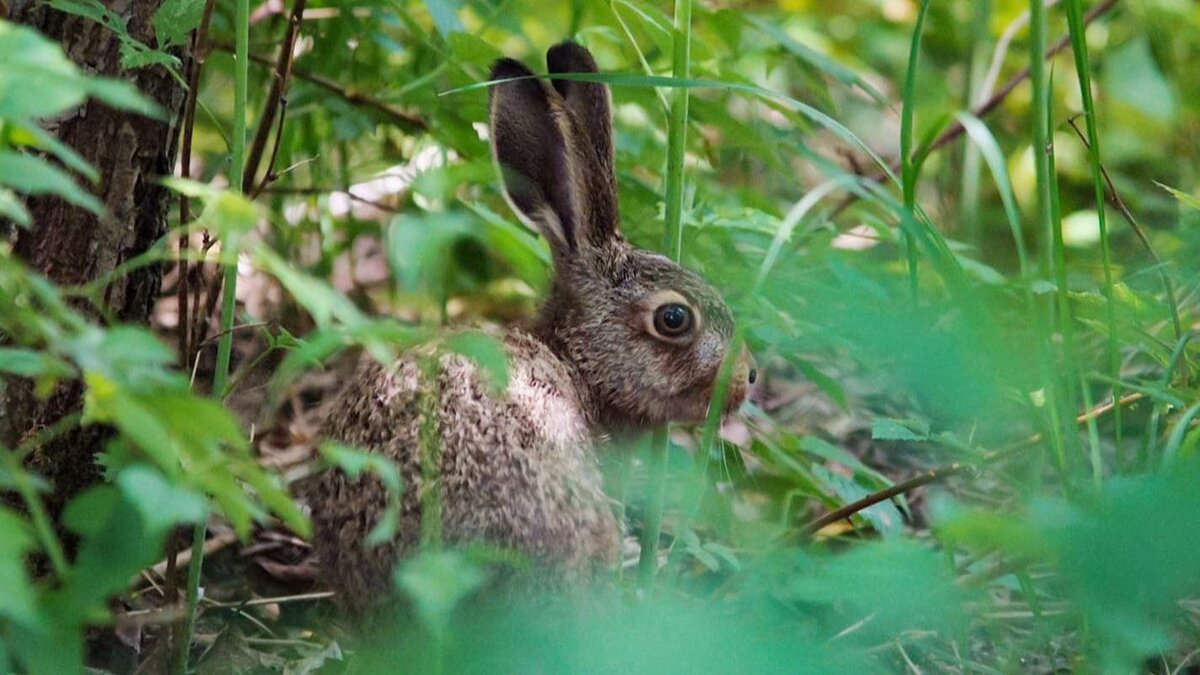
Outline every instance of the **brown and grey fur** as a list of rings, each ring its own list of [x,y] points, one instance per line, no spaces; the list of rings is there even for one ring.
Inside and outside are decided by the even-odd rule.
[[[508,200],[520,218],[547,238],[553,253],[556,276],[539,316],[527,330],[509,329],[500,336],[509,360],[509,383],[503,393],[493,393],[476,365],[459,355],[440,355],[436,389],[420,377],[415,355],[385,366],[366,359],[355,378],[331,404],[323,429],[327,437],[385,455],[399,465],[405,485],[397,537],[391,544],[368,549],[362,542],[389,506],[386,491],[374,476],[351,480],[336,469],[317,476],[302,489],[312,509],[316,544],[326,577],[348,607],[362,610],[388,594],[395,559],[415,547],[421,530],[421,493],[431,487],[440,491],[442,539],[449,544],[481,541],[527,553],[539,566],[581,576],[616,562],[620,530],[604,491],[593,447],[601,435],[635,433],[672,421],[695,421],[704,418],[733,330],[732,317],[717,293],[703,279],[660,255],[633,248],[620,234],[608,87],[583,81],[521,79],[500,83],[492,89],[489,123],[494,154]],[[421,468],[422,392],[437,391],[438,486],[425,485]],[[664,299],[681,301],[694,312],[695,330],[672,340],[657,333],[651,317]],[[596,73],[593,57],[575,42],[563,42],[547,52],[550,73]],[[732,410],[746,397],[749,356],[739,354],[727,406]],[[517,61],[502,58],[492,69],[492,80],[527,77],[533,74]]]

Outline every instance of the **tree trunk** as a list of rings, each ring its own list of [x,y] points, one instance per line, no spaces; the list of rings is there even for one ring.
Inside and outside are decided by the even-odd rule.
[[[183,89],[162,66],[126,71],[120,67],[119,41],[113,31],[92,21],[53,10],[35,0],[17,0],[9,4],[8,19],[34,28],[62,45],[68,57],[88,74],[125,79],[166,111],[168,122],[157,121],[91,101],[45,124],[47,129],[99,171],[100,181],[92,190],[106,207],[107,217],[98,217],[52,196],[27,199],[34,226],[14,233],[13,250],[27,264],[59,285],[83,284],[113,271],[117,265],[145,251],[166,233],[170,193],[156,181],[171,174],[175,164],[178,114],[185,98]],[[51,481],[55,489],[50,506],[56,514],[67,500],[100,478],[95,456],[109,435],[102,427],[77,428],[44,445],[31,459],[33,468]],[[10,446],[82,408],[82,385],[78,382],[64,383],[46,400],[37,399],[29,382],[13,381],[3,396],[0,439]],[[162,267],[153,265],[123,275],[104,290],[102,308],[79,307],[99,320],[146,324],[161,283]],[[135,39],[154,45],[151,17],[164,0],[103,0],[106,7],[126,20],[129,32]]]

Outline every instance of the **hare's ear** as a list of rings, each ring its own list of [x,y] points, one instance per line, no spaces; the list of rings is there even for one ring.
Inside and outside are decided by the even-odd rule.
[[[493,65],[490,80],[526,77],[531,78],[496,84],[491,91],[489,126],[494,158],[497,164],[506,196],[520,218],[547,238],[557,260],[570,255],[576,248],[576,236],[581,216],[579,205],[583,197],[573,178],[572,126],[560,99],[523,65],[513,59],[501,59]]]
[[[579,179],[586,191],[586,202],[589,215],[586,223],[581,224],[583,238],[598,247],[620,237],[618,230],[618,206],[614,165],[614,149],[610,90],[604,83],[562,79],[553,79],[552,83],[566,108],[580,146],[575,154],[579,159]],[[598,74],[597,64],[589,51],[577,43],[567,39],[547,51],[547,64],[550,74]]]
[[[604,83],[561,79],[553,79],[552,83],[580,126],[594,149],[596,159],[600,162],[602,170],[611,175],[613,171],[613,151],[611,102],[609,88]],[[547,52],[547,63],[550,74],[598,74],[596,62],[589,51],[577,43],[567,40],[556,45]]]

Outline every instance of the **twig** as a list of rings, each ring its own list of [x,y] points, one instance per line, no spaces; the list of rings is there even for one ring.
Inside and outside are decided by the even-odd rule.
[[[242,608],[273,604],[284,604],[288,603],[321,600],[335,597],[334,591],[320,591],[311,593],[265,598],[257,598],[234,602],[221,602],[213,600],[206,601],[209,606],[216,608]]]
[[[1015,89],[1030,77],[1031,69],[1027,66],[1009,80],[988,100],[970,111],[974,117],[983,118],[998,108]],[[931,144],[926,154],[929,154],[953,142],[965,133],[965,128],[961,122],[956,121]],[[1104,0],[1089,11],[1084,18],[1084,26],[1089,25],[1112,9],[1117,4],[1117,0]],[[1045,58],[1050,59],[1071,45],[1069,35],[1062,35],[1059,40],[1046,50]],[[831,217],[837,215],[862,197],[856,192],[849,192],[832,210]],[[876,173],[870,180],[881,184],[887,176],[882,173]],[[901,163],[899,157],[889,165],[893,172],[899,169]]]
[[[990,464],[1004,459],[1015,453],[1039,442],[1043,434],[1037,433],[1008,447],[986,454],[976,463],[956,462],[922,472],[913,477],[839,508],[816,519],[802,528],[801,533],[810,536],[831,524],[849,517],[876,504],[930,483],[958,474],[976,471],[976,464]],[[1117,402],[1108,402],[1076,416],[1076,424],[1083,424],[1110,412],[1119,405],[1123,407],[1145,398],[1145,394],[1134,392],[1123,397]]]
[[[204,549],[205,555],[212,555],[237,542],[237,534],[231,531],[216,533],[204,543]],[[149,571],[161,577],[164,576],[170,563],[167,558],[150,567]],[[188,565],[193,555],[192,549],[188,548],[178,553],[176,565]],[[132,583],[137,584],[138,579],[134,579]]]
[[[249,195],[254,193],[255,179],[277,112],[280,118],[279,133],[282,133],[284,115],[286,108],[281,106],[286,88],[290,82],[295,45],[307,0],[294,0],[292,10],[274,69],[271,84],[256,131],[255,136],[248,152],[246,166],[242,186],[242,193]]]
[[[333,188],[311,187],[287,187],[263,186],[261,192],[266,193],[308,196],[322,196],[335,194],[345,194],[349,199],[389,213],[399,213],[401,209],[382,202],[357,195],[350,191]]]
[[[197,347],[202,348],[225,336],[227,334],[236,332],[242,330],[254,328],[265,327],[272,325],[271,321],[263,321],[259,322],[254,322],[235,325],[231,327],[227,330],[223,330],[209,337]]]
[[[209,281],[206,293],[205,309],[203,315],[196,316],[196,330],[193,337],[194,355],[198,362],[200,352],[204,345],[208,344],[207,336],[212,316],[216,309],[223,287],[224,276],[218,269]],[[197,302],[199,298],[199,289],[197,289]]]
[[[420,133],[428,130],[428,123],[421,117],[401,110],[381,99],[352,89],[325,77],[294,66],[291,72],[294,76],[324,89],[353,104],[373,109],[385,115],[394,125],[408,133]],[[263,65],[273,66],[274,62],[263,56],[251,54],[250,61]],[[232,51],[232,45],[218,43],[217,47],[225,51]]]
[[[174,624],[184,617],[185,607],[181,604],[176,603],[165,607],[142,610],[138,610],[117,614],[113,618],[112,622],[115,627],[128,629],[153,625]]]
[[[1101,164],[1099,168],[1107,189],[1107,197],[1110,203],[1123,217],[1133,230],[1143,247],[1154,262],[1164,288],[1171,313],[1174,332],[1176,341],[1180,340],[1184,332],[1175,295],[1174,285],[1146,233],[1119,195],[1107,169]],[[1078,127],[1076,119],[1086,113],[1081,113],[1068,119],[1069,124],[1086,149],[1091,149],[1086,136]]]
[[[962,462],[956,462],[945,466],[925,471],[913,477],[839,508],[824,515],[805,526],[802,531],[805,535],[811,535],[831,524],[847,518],[878,503],[938,480],[962,473],[975,471],[974,465]]]
[[[280,176],[275,170],[283,136],[288,103],[288,99],[284,96],[280,100],[280,113],[271,153],[267,164],[267,168],[262,180],[251,195],[251,199],[257,198],[268,185],[276,181]],[[286,167],[284,172],[290,170]]]

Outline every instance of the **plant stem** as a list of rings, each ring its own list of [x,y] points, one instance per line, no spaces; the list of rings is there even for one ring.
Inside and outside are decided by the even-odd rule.
[[[919,9],[912,35],[902,107],[900,146],[902,187],[904,207],[916,222],[916,186],[918,175],[918,168],[913,152],[913,132],[915,112],[915,99],[916,81],[923,25],[931,0],[923,0]],[[919,291],[917,269],[918,263],[916,245],[913,235],[901,228],[901,234],[905,249],[910,286],[911,300],[915,306],[919,301]]]
[[[1032,90],[1033,154],[1036,172],[1037,222],[1042,255],[1041,278],[1050,279],[1055,268],[1054,245],[1056,224],[1054,220],[1051,182],[1056,178],[1051,172],[1049,116],[1050,112],[1050,91],[1046,76],[1044,57],[1046,50],[1046,14],[1043,0],[1030,0],[1030,78]],[[1060,416],[1059,388],[1048,350],[1049,326],[1040,312],[1035,319],[1039,334],[1038,359],[1046,400],[1049,435],[1059,470],[1065,471],[1067,462]]]
[[[976,0],[972,18],[970,51],[966,65],[967,85],[964,90],[964,110],[970,110],[974,105],[982,88],[987,61],[987,46],[992,6],[991,0]],[[980,246],[982,238],[979,220],[979,186],[981,173],[980,152],[974,145],[968,144],[963,149],[959,190],[960,216],[966,241],[976,248]]]
[[[241,190],[244,181],[247,126],[246,121],[249,51],[249,0],[236,0],[235,25],[236,41],[235,56],[235,80],[230,189]],[[211,393],[220,401],[223,397],[228,379],[232,345],[237,276],[237,250],[227,250],[220,325],[223,334],[218,344],[217,364]],[[189,565],[186,595],[187,609],[180,641],[177,647],[175,671],[180,675],[187,671],[187,655],[193,634],[199,597],[199,589],[206,532],[206,518],[196,524],[193,536],[193,555]],[[236,247],[236,241],[230,239],[222,244],[227,247]]]
[[[670,110],[668,137],[665,214],[664,252],[674,260],[679,261],[682,251],[682,222],[684,179],[683,173],[688,119],[689,91],[685,86],[673,89]],[[673,44],[672,77],[679,79],[689,78],[691,0],[676,0]]]
[[[664,252],[674,260],[680,260],[682,249],[682,226],[684,179],[683,173],[687,131],[689,90],[684,87],[673,89],[669,119],[666,178]],[[649,506],[642,534],[639,567],[639,588],[646,595],[652,591],[657,568],[657,545],[661,530],[664,502],[667,458],[669,450],[669,425],[653,434],[650,449],[650,492],[647,496]],[[678,79],[686,79],[689,74],[691,17],[691,0],[676,0],[674,22],[672,62],[672,76]]]
[[[1095,106],[1091,91],[1089,60],[1086,41],[1086,28],[1084,24],[1080,0],[1067,0],[1066,9],[1073,54],[1086,122],[1088,153],[1096,204],[1102,257],[1106,303],[1108,374],[1116,383],[1120,381],[1120,356],[1117,342],[1114,279],[1111,256],[1111,249],[1105,211],[1105,185],[1102,172]],[[1113,419],[1116,454],[1118,466],[1128,464],[1122,436],[1122,418],[1118,407]],[[1120,385],[1114,383],[1113,400],[1119,399],[1122,393]]]

